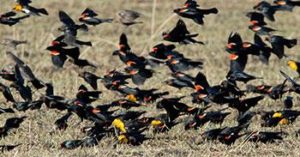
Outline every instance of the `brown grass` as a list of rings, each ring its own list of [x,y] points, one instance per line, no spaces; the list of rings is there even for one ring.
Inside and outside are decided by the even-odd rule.
[[[178,19],[177,15],[173,17],[172,9],[180,5],[185,1],[155,0],[86,0],[57,0],[41,1],[35,0],[33,5],[47,8],[50,14],[48,17],[33,17],[14,27],[0,26],[0,37],[7,37],[31,41],[28,45],[20,47],[18,54],[34,71],[39,79],[53,83],[55,88],[55,94],[73,98],[80,84],[84,83],[77,75],[73,67],[67,65],[64,70],[54,71],[52,67],[50,57],[45,49],[52,39],[60,33],[56,30],[60,25],[57,14],[59,10],[64,10],[74,18],[78,17],[85,7],[90,7],[98,12],[100,17],[114,17],[117,11],[123,9],[133,9],[143,14],[141,20],[145,23],[126,29],[118,23],[100,25],[96,27],[92,27],[88,33],[78,33],[81,40],[91,40],[96,44],[91,48],[82,48],[82,58],[86,58],[101,67],[94,72],[98,75],[103,75],[106,70],[116,68],[121,69],[122,65],[118,58],[111,55],[118,41],[119,35],[123,32],[127,33],[131,47],[138,54],[148,51],[150,47],[162,41],[161,32],[172,28]],[[112,146],[113,138],[105,138],[97,147],[72,150],[63,150],[59,148],[60,143],[66,140],[84,137],[80,132],[80,128],[90,123],[85,122],[77,126],[78,119],[73,117],[69,123],[70,127],[65,132],[56,132],[53,136],[49,134],[55,120],[65,113],[49,110],[43,107],[40,111],[31,111],[17,113],[16,115],[26,115],[30,117],[16,131],[5,138],[0,140],[0,144],[13,144],[22,143],[22,145],[13,151],[4,153],[3,156],[115,156],[299,156],[300,143],[298,138],[293,135],[294,131],[298,129],[300,124],[298,121],[294,124],[283,129],[292,134],[285,138],[282,143],[268,144],[261,144],[243,143],[243,139],[239,140],[233,146],[226,146],[218,143],[208,142],[196,146],[192,141],[203,131],[217,126],[209,124],[197,131],[184,131],[181,124],[167,133],[154,136],[150,133],[146,134],[154,138],[146,141],[140,146],[134,147],[120,144],[115,150]],[[230,31],[240,32],[244,40],[252,41],[253,33],[247,29],[248,21],[244,14],[258,1],[254,0],[208,0],[199,2],[203,8],[216,7],[221,11],[217,16],[212,15],[206,17],[204,26],[198,26],[189,20],[185,20],[191,32],[198,32],[200,40],[205,42],[206,46],[193,45],[176,47],[178,51],[193,59],[205,59],[205,65],[203,71],[207,76],[211,84],[216,84],[223,80],[228,70],[228,56],[224,49]],[[259,83],[264,82],[270,84],[278,83],[283,80],[278,71],[281,69],[295,76],[293,72],[289,71],[286,66],[286,59],[280,60],[272,56],[269,66],[261,64],[257,58],[251,58],[246,71],[252,74],[265,77],[263,81],[256,81],[252,83]],[[277,23],[268,22],[271,26],[280,30],[279,34],[289,37],[299,38],[300,30],[297,26],[300,21],[300,9],[295,9],[294,13],[277,13]],[[173,96],[187,95],[192,91],[184,89],[177,90],[162,84],[162,80],[167,79],[169,71],[166,67],[156,69],[157,73],[142,88],[148,89],[153,87],[159,88],[163,91],[171,91]],[[278,110],[282,108],[282,102],[266,99],[253,110]],[[101,99],[96,104],[110,102],[118,97],[100,85],[104,92]],[[250,128],[254,130],[280,130],[280,128],[261,128],[259,124],[260,118],[256,117]],[[3,1],[0,6],[2,12],[12,9],[13,1]],[[226,120],[224,125],[235,125],[236,112],[234,111]],[[286,52],[293,58],[298,59],[299,46]],[[0,60],[1,66],[5,66],[8,62],[4,56],[6,50],[2,48],[0,52],[2,56]],[[143,109],[158,113],[154,104]],[[1,120],[4,124],[5,119],[14,115],[3,114]],[[192,106],[189,98],[182,101]],[[2,107],[7,106],[1,96]],[[299,109],[298,100],[295,104],[295,109]],[[195,75],[197,71],[193,70],[188,73]]]

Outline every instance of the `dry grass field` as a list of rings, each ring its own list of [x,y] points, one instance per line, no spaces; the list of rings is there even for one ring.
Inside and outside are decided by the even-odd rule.
[[[58,11],[63,10],[76,20],[82,11],[87,7],[94,9],[102,17],[114,17],[117,12],[122,9],[132,9],[144,14],[140,19],[144,23],[127,28],[117,23],[100,25],[95,27],[91,27],[89,32],[79,32],[79,38],[83,40],[90,40],[94,43],[92,48],[86,47],[81,48],[81,57],[88,59],[100,68],[91,71],[100,76],[107,71],[116,68],[121,70],[123,66],[118,57],[113,57],[112,53],[116,48],[121,32],[126,33],[133,52],[140,54],[147,54],[151,47],[162,42],[161,33],[174,27],[179,17],[173,14],[172,9],[182,5],[184,0],[177,1],[167,0],[157,0],[155,17],[153,17],[153,0],[44,0],[33,0],[34,6],[47,8],[50,16],[32,17],[17,25],[12,27],[0,25],[0,38],[10,38],[29,41],[29,44],[19,47],[17,54],[32,68],[37,77],[44,81],[53,83],[56,95],[60,95],[70,98],[74,97],[80,84],[86,83],[78,77],[77,68],[67,63],[63,70],[55,70],[52,65],[49,53],[45,49],[55,37],[59,35],[57,28],[61,25],[58,18]],[[65,150],[60,148],[60,143],[66,140],[82,138],[84,136],[79,129],[91,123],[86,121],[76,126],[79,120],[75,115],[71,118],[67,130],[50,134],[55,120],[66,112],[60,112],[42,107],[41,110],[18,112],[15,115],[27,115],[28,117],[20,127],[5,138],[0,140],[0,144],[13,144],[22,143],[21,146],[9,152],[4,152],[1,156],[39,157],[44,156],[145,156],[300,156],[300,140],[293,133],[300,128],[300,118],[293,125],[271,128],[261,128],[260,123],[260,117],[256,116],[250,126],[249,130],[277,131],[284,130],[290,134],[281,142],[270,144],[244,142],[244,138],[239,139],[234,145],[230,146],[208,141],[196,146],[193,141],[204,131],[208,129],[217,127],[220,125],[207,124],[198,130],[185,131],[182,124],[178,125],[168,132],[154,136],[151,132],[147,132],[147,136],[152,138],[139,146],[118,145],[116,149],[112,147],[113,137],[104,138],[99,145],[91,148],[80,148],[73,150]],[[176,45],[178,51],[193,59],[204,59],[204,67],[203,71],[212,85],[219,83],[224,80],[229,67],[228,53],[224,50],[231,31],[239,32],[244,39],[252,42],[254,33],[248,29],[248,20],[245,14],[259,1],[255,0],[199,0],[200,5],[204,8],[217,7],[220,14],[206,16],[204,26],[197,25],[190,20],[185,20],[189,30],[199,33],[198,39],[202,41],[207,45]],[[287,59],[278,60],[273,54],[268,65],[264,65],[256,57],[251,57],[245,71],[257,76],[262,76],[264,80],[257,80],[249,83],[254,84],[266,83],[273,84],[282,82],[283,78],[278,71],[283,70],[292,76],[297,76],[286,65]],[[280,12],[276,14],[276,23],[268,22],[271,27],[279,30],[278,34],[288,37],[299,38],[300,34],[299,24],[300,20],[300,8],[296,8],[293,13],[287,12]],[[162,91],[170,91],[172,96],[181,96],[188,95],[193,91],[189,89],[177,90],[162,83],[169,77],[170,70],[166,66],[155,69],[156,73],[141,88],[145,89],[158,88]],[[266,98],[256,107],[250,110],[256,111],[261,110],[279,110],[283,108],[282,101],[276,101]],[[109,103],[120,96],[106,89],[100,82],[101,99],[93,104]],[[14,6],[14,1],[2,0],[0,7],[0,13],[10,10]],[[234,126],[237,114],[235,110],[229,109],[232,113],[225,120],[223,125]],[[290,57],[297,60],[299,56],[300,45],[286,52]],[[5,48],[1,47],[0,69],[10,63],[5,56]],[[154,114],[159,114],[160,110],[155,109],[155,104],[140,108]],[[2,125],[7,119],[15,114],[2,114],[0,120]],[[0,106],[5,108],[9,106],[1,94],[0,99]],[[190,106],[197,105],[191,103],[191,98],[187,97],[182,101]],[[295,96],[295,109],[300,109],[298,97]],[[189,74],[196,75],[198,70],[190,70]],[[166,25],[162,26],[166,19],[170,20]]]

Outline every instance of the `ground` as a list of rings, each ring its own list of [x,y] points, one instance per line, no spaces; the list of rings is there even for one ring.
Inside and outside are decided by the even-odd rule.
[[[20,47],[17,53],[33,70],[37,77],[48,82],[52,82],[55,88],[55,94],[72,98],[76,94],[77,88],[85,82],[77,76],[78,69],[69,64],[62,70],[54,70],[49,55],[45,49],[53,38],[59,35],[57,29],[61,24],[58,18],[58,11],[63,10],[71,15],[74,19],[79,17],[80,13],[87,7],[94,9],[102,17],[115,17],[116,12],[122,9],[132,9],[144,14],[140,19],[143,23],[132,27],[126,28],[117,23],[100,25],[95,27],[91,27],[88,33],[79,33],[80,39],[93,41],[94,46],[90,48],[83,47],[81,57],[88,59],[100,67],[94,72],[98,75],[102,75],[108,70],[116,68],[121,70],[123,66],[117,57],[112,57],[112,52],[116,47],[120,33],[125,32],[128,36],[130,45],[135,53],[146,55],[151,46],[162,42],[161,33],[174,27],[179,17],[173,14],[172,9],[182,5],[184,0],[177,1],[163,0],[90,0],[86,1],[78,0],[56,0],[40,1],[34,0],[32,5],[47,8],[50,16],[33,17],[24,21],[20,24],[12,27],[0,25],[0,38],[4,37],[29,41],[29,44]],[[300,143],[294,132],[299,129],[300,121],[286,127],[266,128],[261,128],[259,116],[255,117],[250,127],[251,130],[267,130],[278,131],[282,129],[290,134],[281,143],[267,144],[256,144],[245,142],[243,138],[231,146],[210,142],[205,142],[199,145],[194,144],[194,140],[204,131],[210,128],[219,127],[212,124],[208,124],[198,130],[184,131],[183,126],[179,125],[167,133],[156,135],[146,133],[151,139],[136,147],[124,145],[120,145],[116,148],[112,148],[113,137],[105,138],[97,147],[71,150],[60,149],[60,143],[66,140],[80,138],[84,136],[79,129],[90,123],[86,122],[76,125],[78,119],[74,116],[69,123],[70,127],[66,131],[50,134],[54,121],[65,113],[46,109],[44,106],[41,110],[15,113],[18,115],[27,115],[28,117],[21,127],[7,137],[0,140],[0,144],[12,144],[23,143],[20,147],[10,152],[5,152],[2,156],[20,156],[24,157],[31,156],[243,156],[299,156]],[[255,0],[198,0],[202,8],[218,7],[219,15],[211,15],[206,17],[204,26],[197,25],[190,20],[184,19],[190,31],[199,33],[199,40],[203,41],[206,45],[176,45],[178,51],[195,60],[200,59],[204,60],[204,68],[202,72],[207,75],[210,84],[216,84],[224,80],[229,64],[228,55],[225,51],[226,42],[230,32],[239,32],[246,41],[252,41],[254,33],[248,29],[249,22],[245,15],[259,1]],[[255,84],[265,83],[274,84],[281,82],[283,78],[279,73],[280,69],[295,77],[297,74],[289,70],[286,65],[287,59],[279,60],[272,55],[269,65],[263,65],[257,58],[251,57],[246,71],[257,76],[261,76],[265,79],[251,82]],[[296,38],[300,35],[300,30],[297,25],[300,21],[300,9],[296,8],[293,13],[283,12],[276,14],[276,23],[268,22],[270,26],[277,29],[280,35]],[[178,90],[167,86],[162,83],[169,75],[170,71],[166,67],[156,68],[154,77],[147,81],[141,88],[148,89],[153,87],[158,88],[162,91],[170,91],[172,96],[179,96],[188,95],[192,91],[187,89]],[[277,110],[282,109],[282,101],[275,101],[266,98],[252,111],[267,110]],[[108,91],[100,84],[100,89],[103,93],[100,100],[94,104],[108,103],[120,96]],[[236,111],[229,109],[232,113],[225,121],[223,125],[235,126]],[[14,6],[14,1],[5,1],[0,4],[1,13],[9,10]],[[299,46],[287,51],[290,58],[299,59]],[[1,66],[6,66],[9,62],[5,56],[5,49],[1,47],[0,52],[2,56],[0,60]],[[151,104],[141,109],[154,113],[160,112],[155,109],[155,104]],[[4,113],[1,117],[1,125],[9,117],[14,115]],[[9,106],[0,95],[1,107]],[[190,98],[186,98],[183,102],[191,106],[196,105],[191,103]],[[295,109],[299,109],[299,101],[296,97]],[[196,76],[197,70],[188,71],[189,73]],[[40,95],[36,91],[36,96]]]

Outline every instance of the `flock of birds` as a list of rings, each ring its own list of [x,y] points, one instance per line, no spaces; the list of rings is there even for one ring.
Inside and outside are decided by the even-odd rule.
[[[72,116],[77,116],[82,121],[91,121],[94,126],[86,126],[80,130],[87,136],[82,139],[67,140],[61,143],[61,147],[67,149],[74,149],[80,147],[90,147],[95,146],[105,137],[115,137],[114,147],[119,144],[139,145],[150,138],[144,133],[149,130],[156,134],[166,132],[179,124],[183,124],[185,130],[192,129],[197,129],[208,123],[214,123],[221,124],[230,113],[228,107],[238,111],[237,126],[221,126],[201,133],[202,142],[210,140],[230,145],[244,135],[246,141],[267,143],[283,140],[288,134],[283,131],[277,132],[271,132],[252,130],[248,128],[254,116],[260,115],[263,127],[274,127],[278,125],[288,125],[293,123],[300,114],[300,111],[293,110],[293,98],[290,93],[300,94],[300,84],[284,72],[280,71],[284,79],[281,84],[273,85],[255,85],[247,84],[250,80],[263,79],[244,72],[249,55],[258,56],[263,63],[269,64],[269,57],[273,54],[280,59],[286,57],[285,48],[292,48],[297,45],[297,39],[288,39],[282,36],[273,34],[276,30],[266,26],[265,18],[274,23],[275,19],[274,14],[279,11],[292,11],[294,7],[300,6],[300,1],[282,0],[275,0],[273,4],[263,1],[253,7],[254,11],[247,13],[251,24],[248,28],[254,32],[254,42],[244,42],[238,33],[230,33],[226,49],[230,57],[230,69],[224,81],[216,85],[210,85],[205,75],[201,71],[194,77],[184,72],[191,69],[200,69],[204,66],[202,61],[192,60],[175,50],[176,46],[172,44],[156,44],[147,57],[139,56],[132,52],[125,33],[121,34],[118,49],[114,51],[113,55],[118,56],[125,67],[123,72],[115,70],[109,71],[103,77],[88,71],[81,71],[78,76],[86,81],[87,85],[80,85],[74,98],[69,98],[59,95],[55,95],[53,85],[40,80],[32,71],[29,65],[16,56],[17,46],[27,42],[10,39],[3,40],[1,44],[7,47],[6,55],[14,63],[2,69],[0,73],[1,78],[0,89],[8,105],[12,104],[12,108],[0,108],[0,113],[14,113],[18,111],[39,110],[44,104],[49,109],[53,109],[67,113],[54,122],[56,130],[65,131],[68,126],[68,119]],[[78,40],[77,31],[88,31],[90,27],[104,23],[111,23],[114,19],[103,19],[97,18],[97,13],[87,7],[79,17],[80,24],[76,24],[66,12],[59,10],[59,18],[63,25],[57,29],[63,33],[52,41],[47,49],[50,53],[53,65],[57,68],[63,68],[67,59],[80,68],[87,67],[98,68],[89,61],[80,58],[80,47],[85,46],[92,46],[91,42]],[[202,9],[195,0],[187,0],[182,7],[175,9],[174,13],[182,17],[171,31],[162,33],[162,38],[167,41],[182,44],[205,44],[195,39],[198,34],[189,32],[183,19],[191,19],[198,25],[203,25],[205,16],[211,14],[218,14],[218,8]],[[185,97],[191,96],[194,106],[188,105],[181,102],[184,97],[167,97],[170,92],[163,92],[158,89],[152,89],[144,90],[139,87],[152,77],[155,69],[166,65],[172,73],[172,79],[165,80],[165,84],[179,89],[189,88],[195,91]],[[12,26],[33,16],[44,16],[48,15],[47,9],[31,7],[31,0],[16,0],[17,3],[13,10],[0,15],[0,23],[5,25]],[[256,112],[249,110],[268,97],[274,100],[285,98],[283,102],[284,110],[276,111],[262,111]],[[119,94],[121,98],[112,102],[96,106],[92,103],[100,98],[101,93],[98,89],[98,79],[109,90]],[[142,23],[136,20],[142,15],[136,11],[125,10],[118,12],[117,21],[126,26]],[[0,129],[0,136],[3,138],[19,127],[27,116],[9,118]],[[142,110],[144,105],[155,103],[157,109],[163,109],[165,112],[156,116],[144,116],[147,112]],[[300,63],[294,60],[289,60],[288,65],[291,69],[300,73]],[[21,144],[14,145],[0,145],[2,151],[10,151]],[[207,111],[210,106],[221,105],[225,107],[216,111]],[[43,93],[37,98],[33,98],[33,90]],[[246,85],[246,89],[240,89],[238,82]],[[250,92],[258,95],[253,97],[246,97]],[[132,87],[128,84],[130,80],[138,87]],[[22,15],[18,16],[20,11]],[[92,90],[88,89],[88,85]]]

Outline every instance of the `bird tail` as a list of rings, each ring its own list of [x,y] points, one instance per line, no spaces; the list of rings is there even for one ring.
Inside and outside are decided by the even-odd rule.
[[[218,13],[218,9],[216,8],[212,8],[210,9],[201,9],[201,11],[204,15],[207,14],[217,14]]]
[[[289,39],[286,46],[289,48],[291,48],[295,46],[296,44],[297,46],[297,39],[291,39],[290,41]]]
[[[113,21],[113,19],[103,19],[103,22],[112,23]]]
[[[37,12],[39,12],[45,15],[49,15],[46,9],[42,8],[37,10],[39,11]]]

